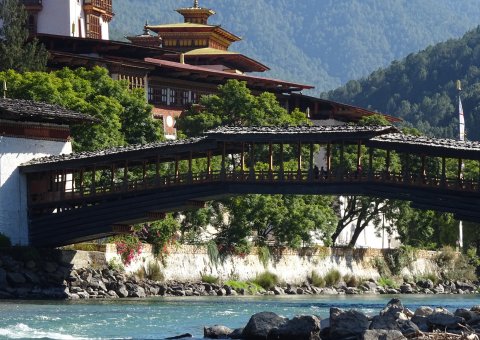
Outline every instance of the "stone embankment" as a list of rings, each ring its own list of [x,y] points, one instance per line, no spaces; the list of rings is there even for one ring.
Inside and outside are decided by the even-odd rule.
[[[353,310],[346,311],[336,308],[330,308],[330,318],[322,320],[318,316],[312,315],[295,316],[291,319],[287,319],[270,312],[264,312],[253,315],[244,328],[232,330],[225,326],[204,327],[204,337],[211,339],[278,340],[315,340],[360,339],[369,340],[386,339],[390,340],[413,339],[449,339],[478,340],[480,332],[480,306],[475,306],[470,309],[458,309],[453,313],[444,308],[420,307],[414,312],[404,307],[400,300],[392,299],[378,315],[370,317],[359,311]]]
[[[190,283],[170,281],[165,283],[138,277],[104,267],[99,269],[87,268],[74,269],[61,262],[38,260],[15,260],[8,255],[0,256],[0,298],[7,299],[80,299],[103,298],[142,298],[152,296],[224,296],[247,295],[251,293],[249,287],[235,289],[231,286],[201,282]],[[340,282],[333,287],[316,287],[308,283],[297,285],[276,286],[266,291],[255,293],[267,295],[313,295],[322,294],[326,295],[347,294],[410,294],[414,293],[429,294],[465,294],[477,292],[478,288],[474,283],[459,281],[436,284],[429,280],[422,280],[410,283],[404,283],[398,288],[381,288],[373,279],[362,283],[357,287],[348,287],[345,282]]]

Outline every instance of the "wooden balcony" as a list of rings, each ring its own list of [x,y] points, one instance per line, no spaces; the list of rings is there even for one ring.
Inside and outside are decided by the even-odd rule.
[[[104,20],[105,21],[109,22],[112,18],[114,14],[113,11],[112,4],[112,0],[85,0],[84,5],[84,11],[87,13],[101,15]]]
[[[43,9],[43,5],[42,0],[21,0],[20,2],[24,5],[26,10],[29,12],[38,12],[42,10]]]

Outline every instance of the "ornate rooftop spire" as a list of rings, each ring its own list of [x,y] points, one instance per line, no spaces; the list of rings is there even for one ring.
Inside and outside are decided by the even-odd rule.
[[[194,0],[194,3],[193,8],[199,8],[199,1],[198,0]]]
[[[149,35],[148,24],[148,20],[146,20],[144,27],[144,35]]]

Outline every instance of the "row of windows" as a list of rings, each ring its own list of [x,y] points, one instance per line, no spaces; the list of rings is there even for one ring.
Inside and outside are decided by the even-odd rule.
[[[198,103],[200,96],[208,93],[204,92],[194,91],[188,90],[175,88],[157,87],[149,87],[148,92],[148,98],[150,103],[160,105],[173,106],[182,107],[194,103]]]
[[[177,40],[167,39],[163,41],[163,46],[166,47],[175,47],[175,46],[179,47],[200,46],[208,46],[208,40],[206,39],[179,39]]]

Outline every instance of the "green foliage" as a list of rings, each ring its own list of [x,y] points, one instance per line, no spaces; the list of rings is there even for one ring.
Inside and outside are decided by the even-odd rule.
[[[219,278],[215,276],[208,274],[202,274],[201,277],[201,281],[207,283],[211,284],[215,284],[219,282]]]
[[[269,266],[268,265],[271,256],[269,248],[266,246],[262,246],[257,249],[259,261],[261,262],[265,269]]]
[[[212,240],[206,244],[207,250],[207,254],[210,261],[210,263],[214,264],[215,266],[216,267],[217,267],[219,263],[221,258],[219,253],[217,244]]]
[[[410,268],[411,264],[416,260],[416,249],[410,246],[401,246],[401,247],[394,249],[389,250],[388,252],[384,253],[385,262],[388,267],[391,274],[396,276],[399,275],[404,268]]]
[[[262,246],[274,236],[276,244],[297,248],[310,243],[313,236],[320,236],[328,246],[337,219],[331,208],[332,198],[323,196],[263,195],[248,195],[210,203],[208,208],[201,213],[187,216],[182,223],[182,230],[192,227],[201,233],[199,222],[210,222],[219,231],[215,239],[221,254],[247,254],[250,246],[248,239],[252,239],[255,245]],[[230,80],[225,85],[219,86],[219,94],[202,97],[200,106],[194,106],[188,114],[184,115],[177,120],[177,126],[186,136],[196,136],[204,131],[223,125],[247,126],[252,125],[294,125],[307,124],[309,121],[303,113],[296,111],[290,114],[282,107],[271,93],[263,93],[255,97],[246,86],[245,82]],[[287,161],[295,155],[292,148],[286,148],[284,157]],[[254,155],[258,157],[266,153],[266,149],[258,145]],[[257,169],[266,165],[258,162]]]
[[[157,261],[150,261],[145,268],[145,274],[148,279],[155,281],[164,281],[165,277],[160,265]]]
[[[377,269],[378,272],[381,277],[386,277],[391,276],[391,273],[388,265],[383,256],[381,257],[376,257],[372,260],[372,264],[375,269]]]
[[[340,272],[338,270],[334,269],[330,269],[324,276],[325,284],[329,287],[334,286],[340,282],[341,278],[342,277]]]
[[[22,74],[12,71],[0,72],[0,82],[5,79],[8,84],[8,96],[12,98],[27,99],[55,104],[79,112],[87,114],[99,119],[99,124],[72,127],[73,143],[74,151],[89,151],[96,150],[133,143],[142,143],[158,141],[162,138],[161,123],[153,119],[151,113],[151,106],[145,102],[145,93],[141,90],[129,90],[127,82],[111,80],[106,69],[96,67],[88,71],[82,68],[74,70],[64,69],[50,73],[38,72],[26,72]]]
[[[420,1],[370,0],[337,2],[333,1],[304,0],[294,2],[285,0],[231,1],[202,0],[199,5],[213,9],[218,13],[209,20],[213,24],[220,24],[226,29],[244,38],[243,42],[233,44],[232,50],[243,53],[264,63],[272,68],[270,77],[314,84],[320,91],[365,75],[369,72],[431,44],[458,36],[479,23],[480,11],[477,0],[463,0],[460,6],[450,0],[424,0]],[[112,39],[124,39],[124,37],[141,33],[146,19],[153,24],[181,22],[182,18],[173,9],[192,6],[192,0],[164,0],[160,2],[151,0],[140,1],[116,0],[113,5],[116,15],[110,26]],[[352,92],[362,90],[356,82],[349,86]]]
[[[108,267],[110,270],[114,270],[120,272],[124,272],[125,270],[125,269],[122,263],[117,260],[118,259],[113,258],[109,261],[108,262]]]
[[[155,256],[160,256],[168,255],[168,246],[173,244],[177,231],[179,228],[180,224],[177,219],[174,218],[172,214],[167,214],[165,218],[161,220],[141,225],[134,226],[134,233],[140,240],[153,246],[153,251]]]
[[[265,272],[258,274],[253,281],[253,283],[254,283],[266,290],[272,289],[273,288],[277,285],[279,281],[278,276],[270,272],[266,271]]]
[[[477,281],[476,266],[472,264],[466,256],[460,253],[456,253],[452,247],[446,246],[441,249],[434,259],[438,267],[440,274],[443,279],[452,280],[464,280]]]
[[[343,276],[343,281],[346,283],[347,287],[358,287],[358,286],[360,282],[358,278],[355,275],[347,274]]]
[[[11,242],[10,238],[2,233],[0,233],[0,248],[6,248],[11,247]]]
[[[264,290],[262,287],[257,284],[253,282],[245,282],[234,280],[229,280],[224,283],[224,284],[232,288],[238,292],[239,290],[243,289],[247,294],[254,295]]]
[[[48,54],[44,46],[38,43],[37,39],[27,42],[29,35],[28,28],[26,27],[27,17],[27,13],[24,7],[19,0],[4,0],[0,2],[0,21],[2,24],[0,27],[0,71],[12,69],[19,72],[32,71],[41,71],[45,69],[47,62]]]
[[[326,283],[324,278],[315,271],[312,271],[310,278],[309,276],[309,281],[313,286],[318,287],[325,287]]]
[[[384,288],[397,288],[398,286],[398,284],[392,278],[388,277],[383,277],[383,276],[379,278],[377,282],[378,285]]]

